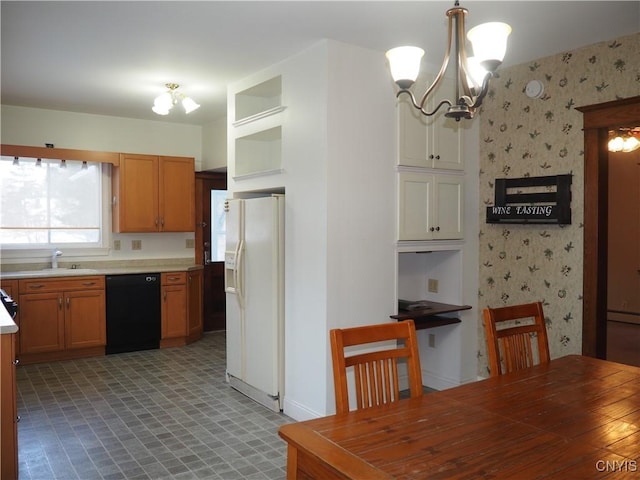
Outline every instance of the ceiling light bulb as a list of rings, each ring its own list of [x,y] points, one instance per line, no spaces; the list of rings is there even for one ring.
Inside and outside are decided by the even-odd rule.
[[[160,106],[156,105],[155,104],[152,108],[152,111],[159,115],[166,115],[169,113],[170,109],[171,108],[164,108]]]
[[[640,142],[637,138],[633,136],[628,136],[630,137],[625,138],[623,144],[622,151],[625,152],[629,152],[634,151],[639,148],[640,148]]]
[[[411,46],[403,46],[390,49],[386,52],[386,56],[389,62],[389,67],[394,81],[402,88],[409,88],[416,80],[419,74],[421,60],[425,52],[422,48]]]
[[[182,104],[184,108],[186,113],[188,114],[197,109],[201,106],[194,101],[194,100],[189,97],[184,97],[182,100]]]
[[[481,65],[476,57],[467,57],[467,74],[468,82],[472,85],[481,86],[483,83],[488,71]]]
[[[170,92],[165,92],[154,99],[154,107],[158,107],[160,110],[168,112],[172,107],[174,103],[173,97]]]
[[[624,145],[624,141],[622,137],[621,136],[617,136],[617,137],[611,139],[608,143],[608,150],[612,152],[617,152],[622,151]]]

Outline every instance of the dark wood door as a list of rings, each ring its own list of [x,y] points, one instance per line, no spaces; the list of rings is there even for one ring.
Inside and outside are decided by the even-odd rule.
[[[226,190],[226,173],[196,172],[196,212],[195,253],[196,263],[204,265],[203,276],[203,331],[222,330],[226,328],[226,309],[224,285],[224,262],[216,257],[217,245],[216,238],[212,239],[212,232],[219,231],[214,226],[212,230],[212,218],[215,223],[215,205],[212,205],[212,192],[218,192],[221,196]]]

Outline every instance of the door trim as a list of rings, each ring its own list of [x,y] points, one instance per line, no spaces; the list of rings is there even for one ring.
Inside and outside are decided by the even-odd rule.
[[[584,145],[584,240],[583,273],[583,320],[582,351],[583,355],[606,359],[607,334],[607,253],[608,159],[607,144],[609,127],[623,126],[640,121],[640,96],[576,108],[583,113]]]

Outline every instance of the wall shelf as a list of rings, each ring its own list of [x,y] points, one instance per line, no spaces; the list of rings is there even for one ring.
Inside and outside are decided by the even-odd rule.
[[[461,323],[460,319],[456,317],[450,317],[442,316],[442,314],[451,313],[471,309],[472,307],[468,305],[456,305],[427,301],[420,301],[425,307],[424,309],[406,310],[399,310],[398,315],[391,315],[390,318],[400,321],[402,320],[413,319],[417,330],[437,327],[440,326]]]
[[[486,206],[486,223],[501,223],[524,224],[530,223],[547,224],[571,224],[571,192],[572,174],[506,179],[495,179],[495,197],[494,206]]]

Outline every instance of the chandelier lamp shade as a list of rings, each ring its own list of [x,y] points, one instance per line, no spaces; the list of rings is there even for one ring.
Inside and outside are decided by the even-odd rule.
[[[427,116],[432,116],[445,105],[449,106],[444,116],[457,119],[472,119],[488,92],[489,82],[504,59],[507,45],[507,38],[511,32],[511,27],[507,23],[495,22],[484,23],[473,28],[465,35],[465,20],[468,10],[459,6],[458,0],[456,0],[453,8],[447,10],[448,24],[448,37],[446,51],[442,65],[434,80],[418,102],[411,89],[419,76],[421,59],[425,52],[421,48],[413,46],[396,47],[386,52],[391,74],[399,89],[396,97],[405,94],[409,96],[414,107]],[[434,108],[430,112],[427,108],[427,102],[431,99],[431,95],[444,78],[452,52],[453,45],[455,77],[455,99],[443,99],[438,102],[433,102]],[[467,38],[472,45],[474,56],[468,58],[465,44]]]
[[[175,83],[167,83],[166,86],[168,90],[155,98],[154,105],[151,110],[160,115],[167,115],[176,104],[181,103],[184,109],[186,114],[188,114],[200,107],[193,99],[178,91],[179,85]]]

